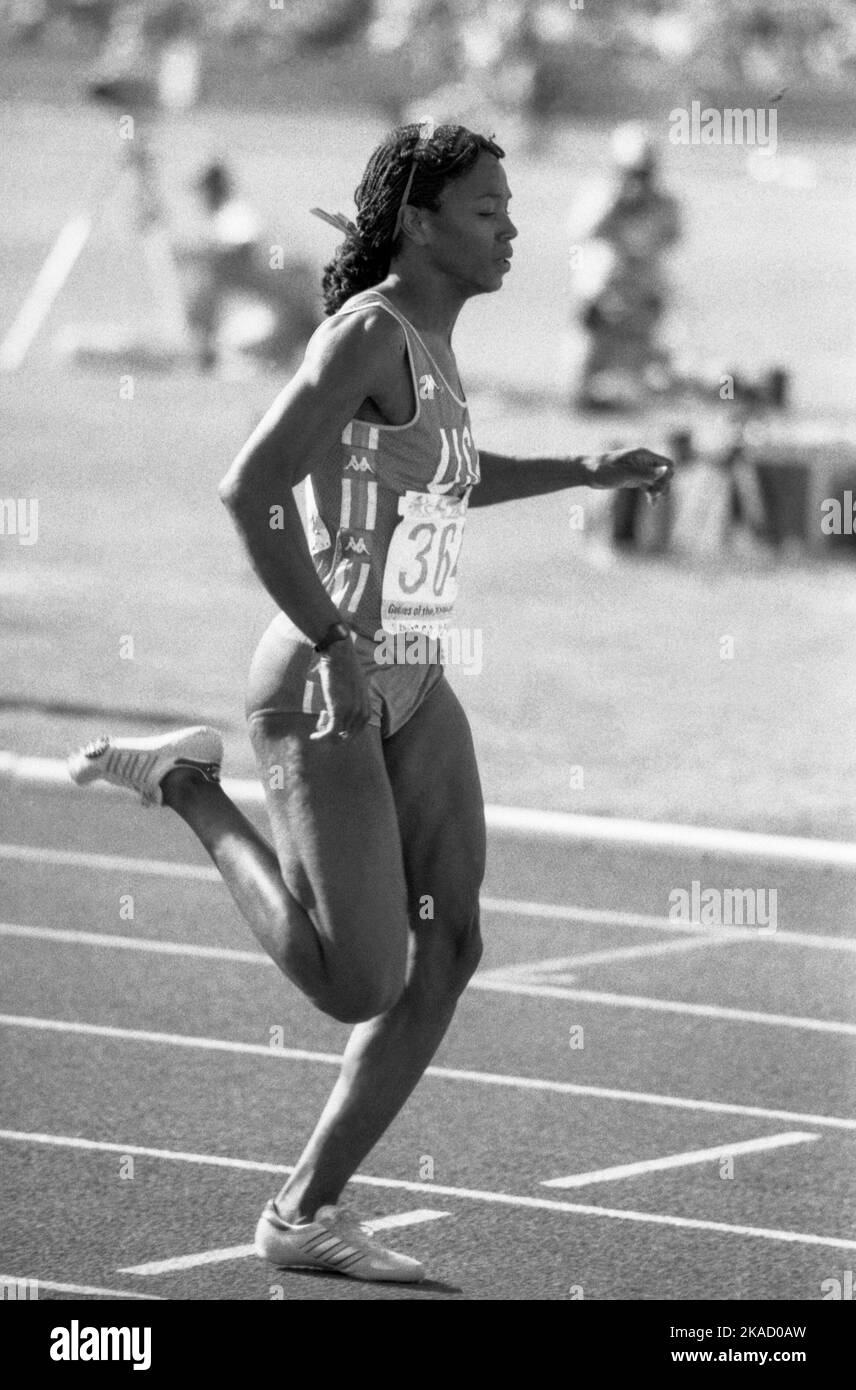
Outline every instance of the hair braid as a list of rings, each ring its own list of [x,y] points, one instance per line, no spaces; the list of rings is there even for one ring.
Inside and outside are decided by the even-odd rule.
[[[456,125],[440,125],[428,140],[420,139],[420,125],[412,124],[395,128],[373,152],[354,195],[356,207],[356,234],[349,233],[323,271],[322,289],[326,314],[334,314],[347,299],[385,279],[393,255],[401,248],[402,234],[396,230],[398,215],[412,169],[413,177],[406,202],[436,212],[442,191],[449,182],[466,174],[483,151],[502,159],[505,153],[493,140]]]

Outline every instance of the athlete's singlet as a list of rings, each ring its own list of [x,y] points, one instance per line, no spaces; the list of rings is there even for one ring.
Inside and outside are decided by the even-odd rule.
[[[452,618],[457,590],[457,570],[469,495],[481,476],[466,403],[442,374],[416,329],[379,291],[369,289],[348,300],[335,317],[379,307],[397,319],[404,333],[415,402],[414,418],[400,427],[351,419],[321,465],[305,480],[307,541],[318,575],[343,619],[354,631],[355,646],[370,682],[375,723],[388,733],[400,726],[442,676],[435,641],[420,642],[417,636],[442,639]],[[279,614],[262,640],[251,671],[248,712],[252,715],[292,709],[315,714],[325,708],[311,642],[283,612]]]
[[[402,426],[371,424],[354,419],[344,428],[339,442],[306,484],[308,539],[316,570],[343,619],[363,637],[374,639],[378,632],[420,631],[436,636],[447,626],[454,607],[458,563],[469,491],[479,480],[478,454],[473,442],[467,405],[446,381],[415,329],[378,291],[368,290],[350,299],[337,314],[341,316],[380,306],[396,318],[405,333],[416,408],[413,420]]]

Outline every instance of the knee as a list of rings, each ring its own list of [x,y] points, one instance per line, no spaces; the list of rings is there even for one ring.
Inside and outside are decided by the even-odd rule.
[[[376,978],[361,978],[351,975],[333,983],[324,991],[322,997],[315,1001],[322,1010],[338,1022],[353,1024],[366,1022],[387,1012],[394,1007],[403,992],[405,981],[403,969],[399,975],[395,974]]]
[[[478,908],[471,911],[451,911],[438,915],[430,934],[424,933],[417,958],[421,967],[418,973],[421,986],[436,998],[459,997],[475,972],[482,957],[483,949]]]
[[[475,972],[482,958],[484,949],[480,928],[480,918],[477,907],[465,923],[453,936],[455,976],[460,979],[463,988]]]

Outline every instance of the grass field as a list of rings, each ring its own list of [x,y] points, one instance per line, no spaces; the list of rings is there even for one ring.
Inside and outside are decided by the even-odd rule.
[[[569,496],[474,514],[465,547],[462,624],[482,630],[482,674],[450,673],[472,716],[488,799],[525,805],[843,836],[856,830],[853,800],[856,630],[852,570],[837,566],[689,569],[652,561],[593,567],[569,530]],[[241,719],[243,673],[271,606],[251,575],[216,495],[216,482],[276,387],[274,381],[213,382],[190,375],[136,377],[133,399],[122,398],[118,374],[86,374],[59,367],[49,351],[50,337],[65,322],[141,321],[148,303],[137,254],[114,211],[96,233],[24,370],[0,383],[7,442],[1,495],[39,499],[39,543],[28,548],[4,536],[0,585],[6,619],[0,646],[0,746],[56,755],[82,735],[175,717],[212,720],[226,726],[231,773],[251,770]],[[787,142],[785,115],[780,116],[780,151],[812,186],[761,185],[748,179],[740,150],[667,148],[667,177],[684,201],[689,226],[674,268],[692,338],[712,357],[749,366],[784,360],[795,373],[799,404],[840,412],[848,408],[849,304],[853,302],[848,230],[847,145]],[[578,185],[598,172],[605,132],[565,131],[548,155],[508,158],[520,239],[507,291],[469,307],[460,326],[458,352],[480,446],[532,453],[592,447],[559,408],[560,344],[568,309],[566,212]],[[345,211],[363,159],[379,128],[361,120],[205,113],[165,137],[165,184],[176,208],[186,203],[186,181],[206,153],[227,150],[278,240],[320,262],[335,238],[306,214],[312,204]],[[0,238],[8,271],[0,284],[0,320],[5,326],[66,215],[80,207],[87,181],[113,156],[109,122],[89,112],[18,105],[6,123],[9,172]],[[720,659],[720,638],[734,637],[734,659]],[[126,636],[133,637],[133,658],[119,655]]]

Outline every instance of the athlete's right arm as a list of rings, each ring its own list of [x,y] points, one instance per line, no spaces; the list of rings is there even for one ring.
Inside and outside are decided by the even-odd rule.
[[[238,455],[220,484],[219,492],[234,521],[260,577],[277,604],[315,644],[340,616],[324,589],[311,559],[293,490],[310,472],[319,469],[366,398],[382,392],[394,364],[400,326],[382,309],[323,323],[310,340],[300,369],[270,407]]]
[[[403,335],[397,321],[380,309],[327,321],[313,334],[300,369],[274,402],[235,459],[218,489],[248,550],[254,568],[276,603],[314,644],[340,616],[319,578],[311,558],[293,490],[308,474],[322,467],[345,427],[368,397],[385,396],[405,353]],[[367,698],[363,683],[355,680],[358,667],[350,642],[336,642],[330,649],[330,662],[343,671],[341,709],[328,733],[361,727],[367,717]]]

